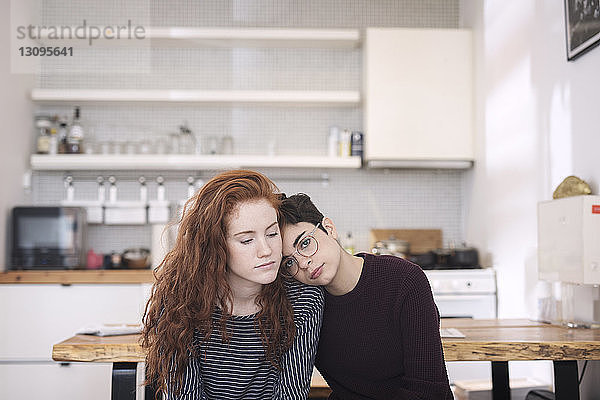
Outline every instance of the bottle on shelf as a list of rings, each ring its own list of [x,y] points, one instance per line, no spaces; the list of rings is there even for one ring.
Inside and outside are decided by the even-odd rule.
[[[58,154],[67,154],[67,148],[68,126],[66,117],[62,116],[58,118],[58,129],[57,133],[58,147]]]
[[[338,155],[342,157],[349,157],[351,154],[351,131],[348,129],[343,129],[340,134],[339,145],[339,151]]]
[[[74,110],[74,117],[71,126],[67,135],[67,141],[66,152],[70,154],[78,154],[83,153],[83,149],[84,131],[80,121],[80,109],[77,105]]]
[[[58,152],[58,137],[56,128],[52,127],[50,130],[49,146],[49,150],[48,154],[52,155],[56,155]]]
[[[331,157],[337,157],[339,152],[338,144],[340,131],[338,126],[331,126],[329,130],[328,141],[328,156]]]
[[[355,247],[353,238],[351,232],[347,232],[344,241],[343,247],[348,253],[353,255],[355,252]]]

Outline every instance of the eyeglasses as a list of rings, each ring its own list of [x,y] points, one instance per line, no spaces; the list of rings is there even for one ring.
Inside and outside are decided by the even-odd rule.
[[[298,241],[294,253],[282,260],[280,270],[283,276],[289,278],[293,278],[298,272],[301,266],[295,256],[297,254],[304,257],[311,257],[318,251],[318,242],[314,235],[321,222],[319,222],[311,232]]]

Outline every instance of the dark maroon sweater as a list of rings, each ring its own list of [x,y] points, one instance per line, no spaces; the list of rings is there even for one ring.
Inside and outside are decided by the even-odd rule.
[[[387,399],[422,399],[453,400],[446,372],[439,331],[439,317],[429,283],[421,268],[401,258],[360,253],[365,260],[363,270],[357,285],[351,292],[341,296],[333,296],[326,292],[323,320],[316,360],[316,366],[333,390],[330,399]]]

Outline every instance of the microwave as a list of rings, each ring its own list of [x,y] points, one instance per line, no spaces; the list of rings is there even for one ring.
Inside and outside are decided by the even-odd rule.
[[[76,269],[85,267],[86,231],[86,210],[82,207],[57,207],[52,206],[24,207],[20,206],[12,208],[11,221],[11,257],[10,270],[25,269],[31,270],[40,269]]]

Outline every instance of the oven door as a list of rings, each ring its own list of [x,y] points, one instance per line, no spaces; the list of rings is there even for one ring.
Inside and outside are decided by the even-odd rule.
[[[496,295],[490,293],[486,294],[457,294],[433,295],[442,318],[470,318],[485,319],[496,318]],[[450,383],[462,380],[468,380],[491,379],[491,372],[490,363],[485,361],[471,361],[467,362],[447,362],[446,365]]]
[[[489,293],[487,294],[452,294],[434,295],[434,299],[442,318],[468,318],[485,319],[496,318],[496,295]]]

